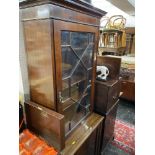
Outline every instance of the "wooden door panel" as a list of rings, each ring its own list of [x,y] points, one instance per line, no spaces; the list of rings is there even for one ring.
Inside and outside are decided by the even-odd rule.
[[[94,72],[96,57],[96,47],[97,49],[96,43],[98,36],[98,28],[96,27],[85,25],[75,23],[71,23],[62,21],[54,20],[54,32],[55,40],[54,38],[55,50],[56,73],[57,89],[57,108],[59,112],[65,115],[65,129],[66,133],[70,131],[88,115],[92,109],[90,102],[92,101],[94,85]]]

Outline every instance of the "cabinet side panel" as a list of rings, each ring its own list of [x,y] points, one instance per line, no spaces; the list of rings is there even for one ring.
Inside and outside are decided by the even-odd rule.
[[[55,64],[52,62],[53,58],[53,51],[51,43],[51,36],[53,32],[52,31],[50,23],[50,20],[32,20],[34,21],[30,21],[24,22],[25,43],[27,56],[28,72],[29,76],[30,94],[31,101],[33,101],[46,107],[53,109],[55,109],[55,98],[53,77],[54,73],[52,64]]]

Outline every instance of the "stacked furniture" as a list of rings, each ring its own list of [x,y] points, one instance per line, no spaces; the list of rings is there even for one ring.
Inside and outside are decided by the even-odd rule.
[[[123,40],[123,32],[122,30],[114,29],[107,29],[103,30],[102,32],[100,32],[102,37],[99,39],[102,39],[102,44],[99,44],[99,55],[108,55],[106,54],[110,55],[108,54],[115,55],[123,55],[125,52],[126,47],[125,46],[123,43],[125,43],[121,40]]]
[[[123,99],[128,100],[134,102],[135,102],[135,57],[131,55],[126,55],[128,56],[121,56],[122,62],[121,60],[121,65],[120,76],[122,77],[121,82],[121,92],[123,92],[123,93],[121,97]]]
[[[25,107],[27,126],[31,131],[40,136],[49,144],[53,146],[61,154],[67,155],[71,154],[82,155],[98,155],[100,152],[102,124],[104,117],[94,113],[94,91],[96,68],[96,58],[98,46],[99,34],[100,18],[106,14],[106,12],[102,11],[83,1],[75,0],[66,0],[62,1],[52,0],[32,0],[30,1],[24,1],[20,3],[20,11],[23,24],[24,36],[27,58],[28,71],[30,91],[30,101],[25,102]]]
[[[109,56],[98,56],[97,59],[97,65],[100,66],[105,66],[109,68],[109,74],[107,80],[108,81],[102,81],[96,80],[95,91],[95,112],[105,117],[102,134],[102,143],[101,148],[102,152],[103,152],[108,143],[114,138],[114,129],[115,121],[117,110],[119,98],[120,90],[120,82],[119,75],[121,60],[120,58],[117,58]]]

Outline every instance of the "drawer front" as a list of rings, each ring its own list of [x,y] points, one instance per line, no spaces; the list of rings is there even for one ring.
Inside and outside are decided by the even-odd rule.
[[[103,132],[102,147],[102,151],[104,150],[106,146],[112,139],[114,135],[114,129],[116,116],[118,104],[118,100],[116,104],[113,108],[112,108],[110,112],[105,116],[105,119],[103,127]]]
[[[106,113],[107,109],[108,97],[108,87],[107,87],[104,85],[100,83],[97,83],[96,81],[95,88],[95,98],[94,107],[96,112],[102,114]]]
[[[58,150],[62,150],[65,146],[65,142],[64,125],[64,116],[54,111],[44,107],[31,101],[25,103],[25,108],[27,125],[28,129],[29,129],[36,134],[43,138],[48,144],[52,146]]]
[[[115,104],[119,97],[120,89],[120,82],[119,80],[116,84],[111,87],[110,87],[108,95],[108,102],[107,107],[107,111]]]

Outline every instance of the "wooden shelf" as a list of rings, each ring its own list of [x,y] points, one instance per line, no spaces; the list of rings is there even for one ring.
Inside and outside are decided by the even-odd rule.
[[[111,47],[99,47],[98,50],[99,51],[99,55],[103,55],[101,54],[105,52],[106,54],[106,52],[113,53],[119,55],[123,55],[124,52],[125,54],[126,47],[110,48]]]

